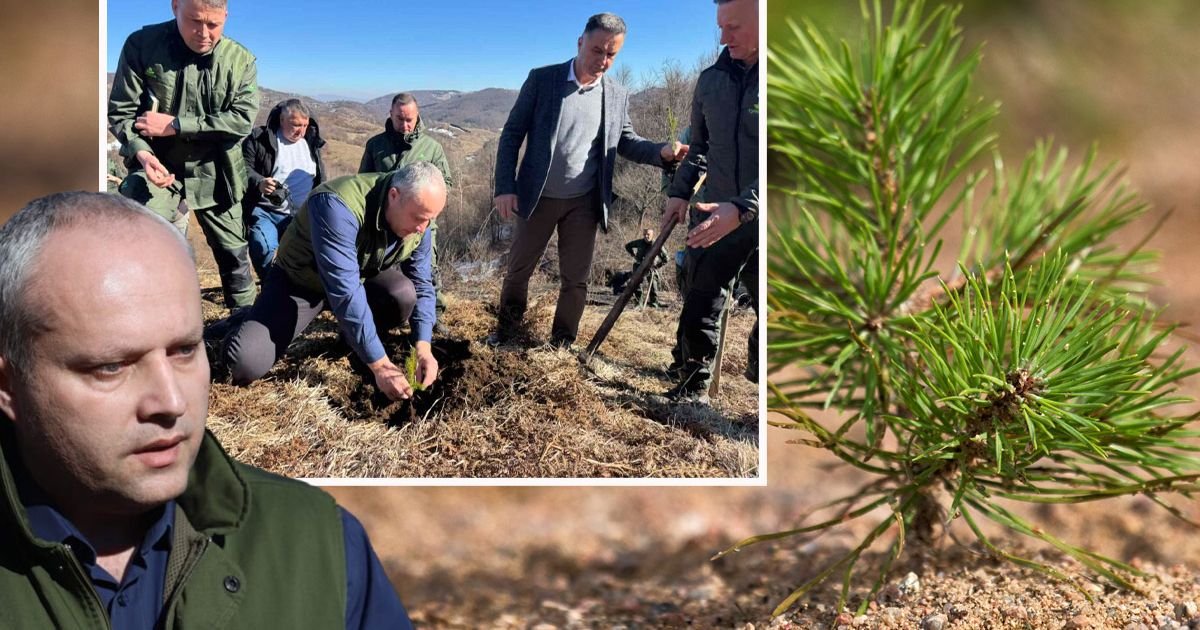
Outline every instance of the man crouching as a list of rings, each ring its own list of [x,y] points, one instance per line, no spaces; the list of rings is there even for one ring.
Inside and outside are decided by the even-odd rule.
[[[281,240],[273,268],[247,317],[226,334],[221,355],[235,385],[246,385],[266,374],[291,343],[327,305],[332,310],[343,336],[359,359],[369,368],[380,391],[393,400],[409,398],[413,391],[404,374],[389,358],[378,333],[408,321],[417,355],[416,379],[424,386],[433,384],[439,367],[432,353],[431,341],[436,315],[428,224],[442,212],[446,201],[446,186],[437,166],[419,161],[391,173],[373,173],[337,178],[315,188]]]

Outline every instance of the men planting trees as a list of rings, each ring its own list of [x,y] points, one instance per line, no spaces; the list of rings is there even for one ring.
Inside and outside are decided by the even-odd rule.
[[[222,35],[227,16],[225,0],[172,0],[175,20],[145,27],[129,36],[122,49],[108,103],[108,123],[130,170],[120,187],[121,194],[145,205],[186,233],[189,213],[194,212],[219,269],[226,307],[248,307],[256,297],[240,201],[247,187],[240,142],[250,131],[259,107],[255,58],[245,47]]]

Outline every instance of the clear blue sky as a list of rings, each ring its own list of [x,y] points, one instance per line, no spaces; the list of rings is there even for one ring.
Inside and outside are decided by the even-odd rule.
[[[671,58],[690,68],[705,52],[717,50],[716,6],[709,0],[437,0],[405,1],[229,0],[230,14],[224,33],[248,47],[258,58],[259,83],[264,87],[312,96],[332,94],[364,99],[390,94],[400,90],[447,89],[470,91],[488,87],[519,88],[530,68],[566,60],[574,55],[578,36],[589,15],[607,10],[622,16],[630,29],[616,66],[629,65],[635,83]],[[114,72],[124,39],[139,27],[172,19],[169,0],[108,0],[106,69]]]

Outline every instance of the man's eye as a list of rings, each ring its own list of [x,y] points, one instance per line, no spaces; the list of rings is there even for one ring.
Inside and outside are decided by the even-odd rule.
[[[198,349],[198,344],[188,344],[177,347],[173,352],[174,355],[186,358],[190,358],[196,354]]]
[[[98,378],[109,378],[117,376],[121,374],[125,368],[126,364],[117,362],[119,363],[110,363],[99,365],[91,369],[91,373]]]

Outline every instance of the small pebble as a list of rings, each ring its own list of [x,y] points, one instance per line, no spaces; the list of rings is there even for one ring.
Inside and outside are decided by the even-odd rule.
[[[921,630],[943,630],[948,620],[946,615],[940,613],[936,613],[926,616],[921,622]]]
[[[1065,626],[1066,630],[1082,630],[1092,628],[1091,620],[1085,614],[1079,614],[1069,620]]]
[[[899,585],[899,590],[906,596],[911,597],[920,591],[920,582],[918,577],[914,572],[909,572],[903,579]]]
[[[1195,618],[1200,613],[1200,609],[1194,601],[1189,600],[1176,603],[1175,610],[1176,617],[1182,620],[1189,620]]]

